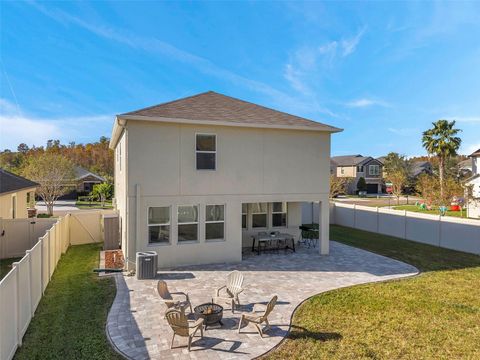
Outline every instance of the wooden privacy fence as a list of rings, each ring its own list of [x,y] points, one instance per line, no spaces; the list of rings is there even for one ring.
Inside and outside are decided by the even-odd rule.
[[[463,219],[452,217],[426,214],[385,208],[371,207],[347,204],[331,203],[330,208],[330,223],[388,235],[418,242],[446,248],[480,255],[480,221],[473,219]]]
[[[20,261],[13,263],[12,269],[0,282],[0,360],[9,360],[13,358],[17,348],[21,346],[23,337],[45,290],[54,272],[61,255],[66,252],[69,246],[103,241],[101,218],[103,211],[89,211],[87,212],[68,214],[56,220],[53,224],[37,241],[34,245],[22,250],[24,255]],[[19,247],[15,250],[20,252]],[[25,240],[22,244],[29,242]],[[7,220],[3,220],[4,224]]]

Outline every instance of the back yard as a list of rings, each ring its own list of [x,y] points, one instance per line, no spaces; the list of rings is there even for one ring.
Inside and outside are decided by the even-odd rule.
[[[274,359],[294,358],[299,359],[349,359],[368,358],[383,359],[480,358],[480,288],[478,284],[480,277],[480,257],[339,226],[331,226],[331,238],[339,242],[367,250],[412,264],[422,271],[422,275],[402,280],[369,284],[336,290],[314,296],[301,305],[294,314],[291,333],[286,340],[264,357]],[[24,345],[17,351],[16,359],[113,359],[120,358],[111,348],[105,336],[105,321],[115,294],[115,285],[112,278],[100,278],[91,271],[97,266],[100,245],[92,244],[71,247],[61,260],[24,338]],[[201,351],[192,352],[200,356]]]
[[[280,346],[265,357],[270,359],[299,358],[357,359],[362,358],[385,359],[427,359],[480,358],[480,286],[480,257],[403,240],[391,237],[338,226],[331,226],[331,238],[342,243],[367,250],[412,264],[422,271],[421,275],[412,278],[382,283],[362,285],[321,294],[310,299],[298,308],[293,319],[292,332]]]

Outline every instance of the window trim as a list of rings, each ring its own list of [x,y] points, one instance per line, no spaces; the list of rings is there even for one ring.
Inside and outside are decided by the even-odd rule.
[[[172,245],[172,207],[173,206],[170,205],[166,206],[147,206],[147,213],[146,217],[147,221],[147,246],[167,246]],[[149,230],[150,226],[166,226],[168,225],[169,227],[169,241],[167,242],[152,243],[149,239]],[[157,208],[155,207],[159,208],[163,207],[169,209],[169,220],[168,224],[166,223],[160,223],[150,224],[148,219],[149,215],[149,209],[152,208]]]
[[[277,229],[284,228],[288,228],[288,202],[284,201],[275,201],[270,203],[271,205],[271,211],[270,215],[271,221],[271,228],[279,228]],[[273,215],[275,214],[285,214],[285,218],[286,222],[285,226],[274,226],[273,223]],[[285,211],[277,212],[279,211],[273,211],[273,204],[278,202],[282,203],[282,208],[284,203],[285,205]]]
[[[380,165],[376,164],[371,164],[373,165],[369,165],[369,175],[376,176],[380,175]],[[379,171],[375,171],[374,169],[376,169]],[[373,171],[374,170],[373,173],[372,174],[372,169]]]
[[[217,169],[217,134],[215,133],[197,133],[196,131],[195,136],[195,140],[194,144],[195,150],[195,167],[196,171],[216,171]],[[200,135],[215,136],[215,151],[213,151],[197,150],[197,136]],[[198,159],[197,154],[199,153],[211,154],[215,154],[215,168],[213,169],[198,169]]]
[[[256,202],[250,204],[260,204],[262,203],[267,204],[266,208],[266,212],[255,212],[250,208],[251,212],[250,210],[252,221],[252,229],[268,229],[269,227],[268,218],[269,206],[269,202]],[[262,215],[265,214],[266,220],[266,226],[264,227],[254,227],[253,224],[253,216],[256,215]]]
[[[357,172],[365,173],[364,172],[364,166],[362,165],[357,165]]]
[[[200,209],[200,205],[198,204],[178,204],[176,209],[177,211],[177,220],[176,224],[177,228],[177,244],[186,244],[199,243],[199,233],[200,215],[199,211]],[[195,222],[179,222],[178,217],[178,211],[179,207],[197,207],[197,221]],[[178,229],[180,225],[192,225],[194,224],[198,225],[197,226],[197,233],[196,235],[197,239],[195,240],[181,240],[180,242],[178,235]]]
[[[248,217],[249,219],[248,212],[248,203],[245,203],[246,206],[246,212],[243,212],[243,205],[244,203],[242,203],[241,215],[241,219],[242,223],[241,225],[242,230],[248,230]],[[243,227],[243,216],[245,216],[245,227]]]
[[[225,241],[225,231],[226,227],[225,224],[225,220],[226,204],[206,204],[205,207],[205,241],[208,242],[216,242]],[[207,239],[206,228],[207,228],[206,224],[217,224],[219,223],[223,223],[223,238]],[[217,221],[207,221],[207,206],[223,206],[223,220],[221,221],[215,220]]]

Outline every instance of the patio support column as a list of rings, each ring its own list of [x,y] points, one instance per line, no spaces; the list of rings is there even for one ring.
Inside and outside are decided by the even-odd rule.
[[[319,217],[318,221],[319,225],[319,251],[321,255],[329,255],[329,202],[327,198],[319,202]]]

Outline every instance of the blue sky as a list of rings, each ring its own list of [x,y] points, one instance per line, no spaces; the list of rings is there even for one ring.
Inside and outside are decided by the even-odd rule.
[[[456,119],[463,139],[462,153],[468,153],[480,147],[480,2],[310,2],[306,3],[258,2],[134,2],[1,2],[0,7],[1,45],[0,102],[0,148],[15,149],[19,141],[42,146],[49,138],[86,143],[110,134],[114,115],[208,90],[212,90],[343,128],[345,132],[332,136],[332,155],[357,154],[379,156],[394,151],[409,155],[424,155],[420,140],[422,131],[439,118]]]

